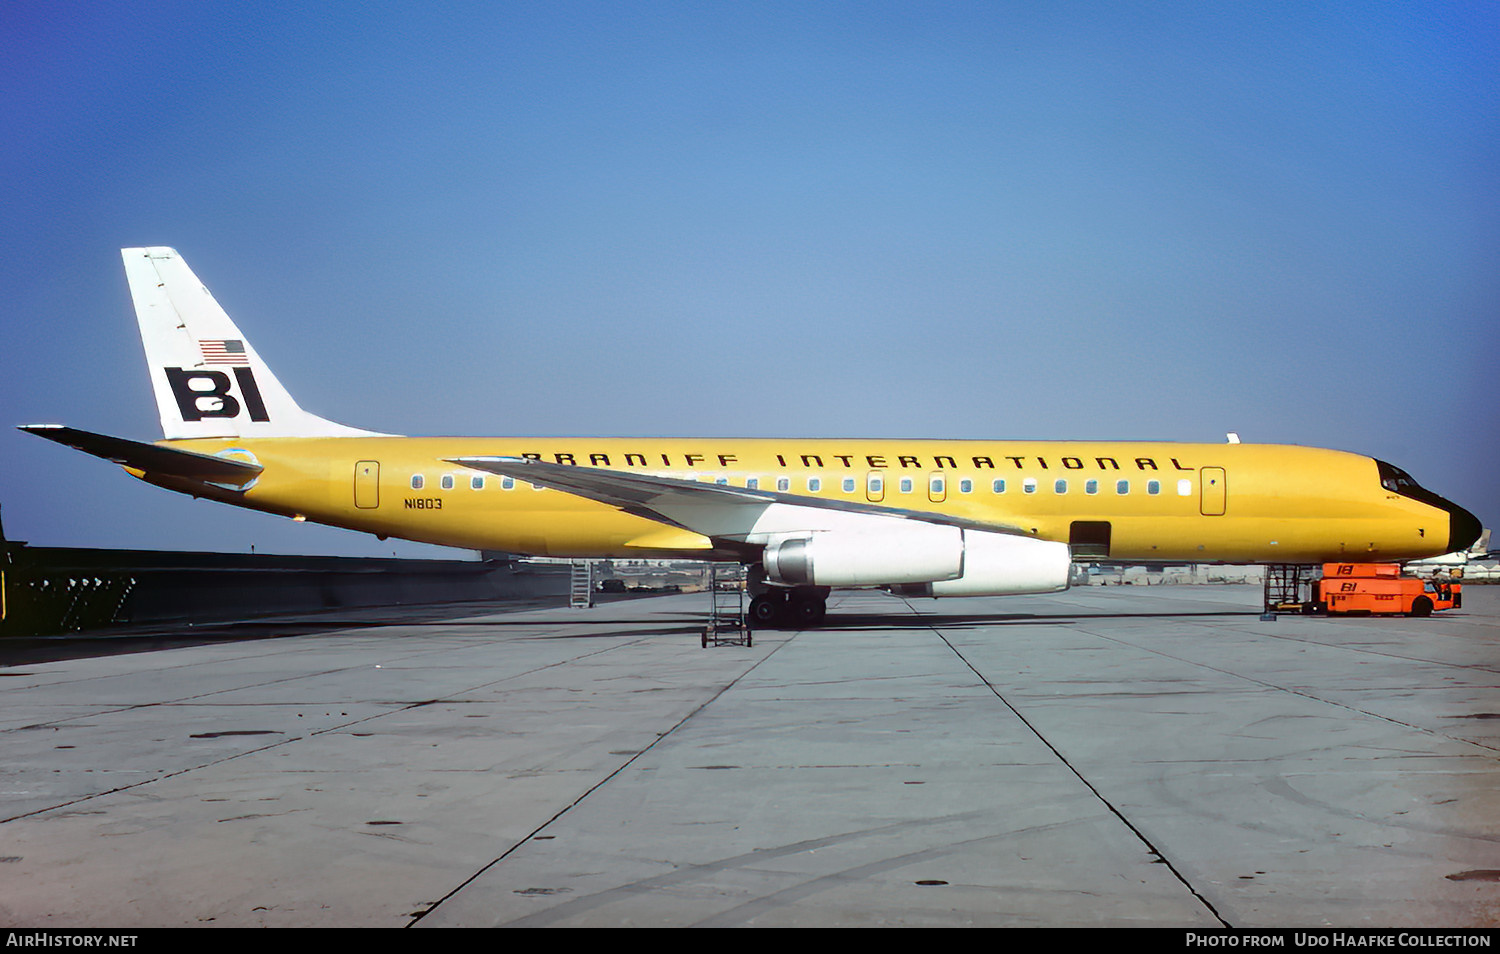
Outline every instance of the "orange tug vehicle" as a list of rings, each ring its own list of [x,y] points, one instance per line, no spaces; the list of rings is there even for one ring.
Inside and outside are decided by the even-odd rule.
[[[1402,576],[1400,564],[1367,564],[1331,563],[1323,565],[1323,577],[1316,585],[1317,599],[1312,610],[1336,614],[1404,615],[1426,617],[1435,611],[1462,607],[1461,583],[1440,579],[1424,580],[1410,576]]]

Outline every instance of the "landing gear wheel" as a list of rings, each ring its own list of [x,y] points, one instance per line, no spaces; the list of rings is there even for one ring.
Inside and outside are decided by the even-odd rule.
[[[826,603],[823,599],[815,597],[793,597],[789,602],[787,616],[789,623],[800,629],[815,627],[821,623],[826,615]]]
[[[785,599],[779,596],[766,594],[753,598],[749,607],[748,618],[755,628],[775,628],[780,622],[785,614],[786,603]]]

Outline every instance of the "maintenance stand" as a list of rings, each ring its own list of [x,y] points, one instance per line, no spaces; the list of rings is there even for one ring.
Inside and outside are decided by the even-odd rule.
[[[708,578],[710,598],[710,615],[702,636],[702,647],[732,645],[750,647],[753,639],[746,615],[746,568],[741,565],[712,564],[709,569]]]

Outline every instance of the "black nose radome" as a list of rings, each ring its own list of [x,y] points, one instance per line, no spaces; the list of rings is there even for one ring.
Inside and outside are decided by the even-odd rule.
[[[1447,508],[1450,514],[1450,537],[1447,552],[1466,550],[1479,538],[1482,530],[1479,520],[1470,512],[1456,505],[1450,504]]]

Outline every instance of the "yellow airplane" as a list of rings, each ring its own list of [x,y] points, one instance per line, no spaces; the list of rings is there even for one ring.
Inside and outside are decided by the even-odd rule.
[[[817,625],[831,587],[881,587],[900,594],[941,597],[1047,593],[1067,589],[1072,560],[1126,562],[1311,563],[1420,559],[1467,548],[1481,532],[1474,515],[1429,491],[1392,465],[1353,453],[1286,445],[1052,441],[404,437],[359,430],[302,411],[180,256],[168,247],[122,249],[165,437],[152,445],[54,425],[28,425],[21,429],[120,464],[133,476],[165,488],[238,506],[379,535],[450,546],[562,557],[687,559],[740,562],[751,567],[752,615],[759,624]]]

